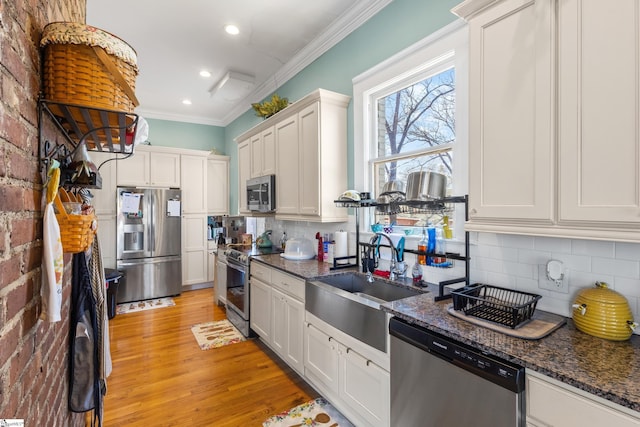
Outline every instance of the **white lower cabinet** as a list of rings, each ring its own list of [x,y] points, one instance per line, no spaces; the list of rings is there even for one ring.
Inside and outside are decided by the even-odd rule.
[[[109,268],[116,269],[116,215],[99,215],[97,219],[98,223],[97,235],[99,240],[104,269],[105,268]]]
[[[588,393],[535,372],[528,371],[526,377],[526,414],[528,426],[545,427],[555,426],[562,427],[589,427],[612,426],[621,427],[640,426],[640,420],[637,413]]]
[[[250,281],[250,327],[264,340],[268,342],[271,340],[271,286],[265,283],[253,276]]]
[[[304,362],[305,377],[352,422],[359,426],[370,426],[374,427],[389,426],[390,420],[390,373],[370,359],[374,358],[353,349],[354,347],[363,348],[362,343],[342,333],[307,313],[307,322],[304,332],[305,347]]]
[[[208,255],[207,248],[207,241],[205,232],[207,224],[207,219],[206,215],[182,215],[182,273],[183,285],[189,285],[207,282],[208,273],[207,260]]]
[[[304,280],[252,261],[250,268],[251,273],[250,284],[250,327],[290,366],[302,375],[303,372],[303,336],[304,314]]]

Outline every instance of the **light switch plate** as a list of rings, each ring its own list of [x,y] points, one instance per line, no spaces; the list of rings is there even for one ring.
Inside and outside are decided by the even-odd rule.
[[[548,290],[560,293],[569,294],[568,277],[568,271],[564,268],[562,280],[558,283],[555,281],[548,279],[547,274],[547,268],[546,264],[542,264],[544,265],[539,265],[538,278],[538,284],[539,288]]]

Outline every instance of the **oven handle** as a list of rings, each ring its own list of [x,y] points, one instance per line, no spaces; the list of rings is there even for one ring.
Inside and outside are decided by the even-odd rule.
[[[229,259],[227,259],[227,264],[226,264],[228,268],[231,268],[241,273],[246,273],[246,271],[243,265],[241,264],[236,263],[233,261]]]

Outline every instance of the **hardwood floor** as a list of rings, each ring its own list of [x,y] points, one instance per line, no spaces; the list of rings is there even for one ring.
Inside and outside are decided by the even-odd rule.
[[[107,381],[107,392],[104,402],[104,427],[127,426],[260,426],[266,418],[319,396],[316,392],[259,340],[255,339],[206,351],[200,350],[190,329],[194,324],[225,319],[224,309],[213,304],[213,288],[186,292],[175,298],[176,306],[120,315],[110,320],[111,348],[113,371]]]

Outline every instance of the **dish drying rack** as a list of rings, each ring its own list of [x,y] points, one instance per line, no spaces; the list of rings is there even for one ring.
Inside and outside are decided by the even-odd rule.
[[[403,213],[425,214],[429,215],[449,213],[455,209],[455,204],[464,204],[465,221],[468,221],[468,195],[463,196],[454,196],[436,200],[420,201],[400,201],[383,204],[377,203],[375,199],[351,200],[339,199],[334,201],[337,207],[353,208],[355,212],[356,228],[356,240],[359,246],[372,246],[368,243],[360,241],[360,227],[359,212],[361,208],[370,208],[383,209],[386,214]],[[469,259],[469,231],[464,231],[465,241],[465,251],[464,255],[453,253],[437,254],[405,248],[404,252],[433,257],[442,257],[465,262],[465,276],[438,282],[438,295],[434,296],[435,301],[441,301],[452,297],[452,293],[445,293],[445,288],[450,285],[464,282],[464,287],[469,287],[470,264]],[[337,264],[334,258],[334,268],[361,267],[360,252],[356,250],[356,256],[342,257],[338,259],[355,259],[355,264]],[[375,247],[390,247],[386,244],[380,244]]]
[[[472,316],[509,327],[514,329],[525,324],[531,320],[538,301],[541,297],[540,295],[488,285],[476,284],[459,290],[452,291],[454,310],[462,311],[467,315]]]

